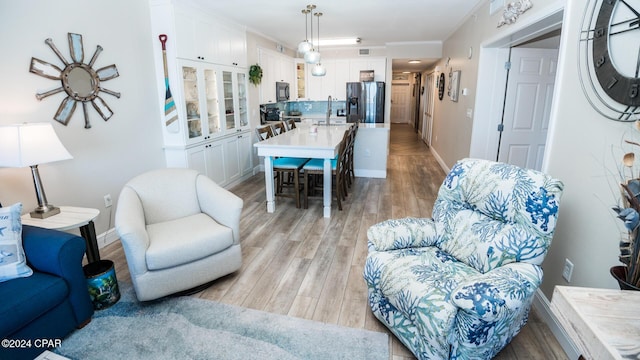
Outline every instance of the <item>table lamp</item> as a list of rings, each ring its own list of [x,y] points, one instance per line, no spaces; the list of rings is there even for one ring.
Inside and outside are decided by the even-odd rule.
[[[31,217],[43,219],[59,213],[60,209],[48,203],[38,170],[39,164],[71,159],[73,158],[60,141],[50,123],[24,123],[26,124],[0,125],[0,167],[31,167],[38,205],[30,214]]]

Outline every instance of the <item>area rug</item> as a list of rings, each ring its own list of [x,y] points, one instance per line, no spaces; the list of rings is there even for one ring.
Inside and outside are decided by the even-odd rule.
[[[122,297],[119,302],[106,309],[97,311],[89,324],[71,334],[54,352],[72,359],[82,360],[101,359],[321,359],[389,359],[388,334],[349,328],[243,308],[191,297],[176,297],[148,303],[141,303],[135,300],[132,287],[121,288]]]

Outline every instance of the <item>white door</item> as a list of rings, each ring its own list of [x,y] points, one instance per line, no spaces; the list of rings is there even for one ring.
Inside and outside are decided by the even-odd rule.
[[[427,146],[431,146],[431,139],[433,120],[433,115],[435,95],[435,74],[433,72],[427,75],[425,83],[424,100],[423,102],[424,106],[424,114],[423,127],[421,132],[423,140]]]
[[[409,84],[405,84],[392,84],[391,105],[391,122],[396,123],[410,123],[411,105],[411,88]]]
[[[505,104],[503,115],[503,129],[499,142],[498,161],[504,162],[532,169],[541,170],[545,148],[557,66],[558,49],[553,49],[511,48],[511,67],[508,77]]]

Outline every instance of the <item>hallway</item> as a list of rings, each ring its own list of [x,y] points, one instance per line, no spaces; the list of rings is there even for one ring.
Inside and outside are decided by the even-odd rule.
[[[390,142],[390,155],[420,155],[428,153],[428,148],[416,132],[412,125],[399,123],[391,123]]]

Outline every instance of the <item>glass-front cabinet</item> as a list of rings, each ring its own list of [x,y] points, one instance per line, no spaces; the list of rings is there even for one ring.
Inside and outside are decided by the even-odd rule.
[[[182,113],[186,121],[186,134],[187,142],[191,143],[201,141],[221,132],[218,98],[218,85],[217,72],[214,67],[201,64],[195,64],[190,62],[186,62],[181,65],[182,74],[183,96],[184,100]]]
[[[185,119],[186,143],[192,144],[241,130],[245,130],[249,128],[247,90],[247,77],[246,72],[226,67],[183,60],[180,66],[182,78],[183,102],[180,116]]]
[[[234,101],[233,80],[232,73],[228,71],[223,71],[223,88],[225,108],[225,118],[226,130],[231,130],[235,128],[235,106]]]
[[[247,89],[247,75],[243,72],[237,72],[238,102],[238,120],[240,128],[245,128],[249,126],[248,112]]]
[[[225,130],[228,132],[233,131],[237,131],[245,129],[249,127],[248,116],[247,85],[247,77],[245,73],[231,70],[222,70],[222,76],[224,104]]]
[[[212,69],[205,69],[204,72],[205,89],[208,126],[208,134],[216,134],[221,131],[220,116],[218,100],[218,87],[217,72]]]

